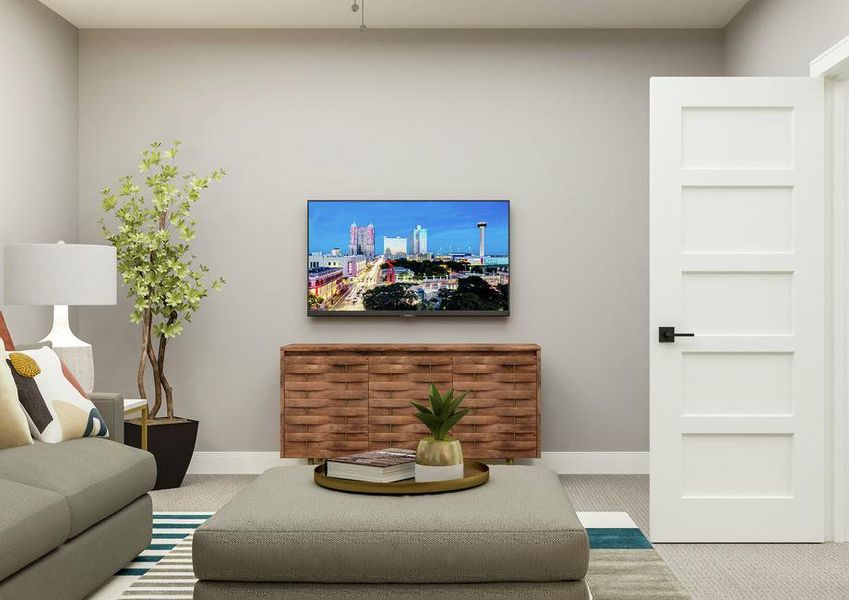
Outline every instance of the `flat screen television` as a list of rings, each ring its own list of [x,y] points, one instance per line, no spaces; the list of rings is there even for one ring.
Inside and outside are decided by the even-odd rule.
[[[308,204],[307,311],[312,316],[508,316],[510,275],[509,200],[309,200]]]

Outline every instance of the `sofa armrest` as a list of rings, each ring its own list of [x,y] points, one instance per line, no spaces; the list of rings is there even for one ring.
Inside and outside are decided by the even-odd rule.
[[[123,395],[112,393],[90,393],[89,398],[101,414],[106,422],[109,432],[109,438],[122,444],[124,440],[124,400]]]

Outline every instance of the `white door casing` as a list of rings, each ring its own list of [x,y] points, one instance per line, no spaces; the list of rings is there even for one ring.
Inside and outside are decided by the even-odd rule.
[[[656,542],[809,542],[824,540],[825,263],[823,81],[805,78],[656,78],[651,81],[650,320],[650,405],[651,539]],[[696,336],[662,344],[658,341],[659,326],[672,326]]]
[[[831,539],[837,542],[849,541],[849,271],[849,156],[849,37],[843,39],[814,59],[810,65],[810,76],[825,78],[826,132],[826,197],[831,206],[831,216],[832,259],[830,267],[832,300],[830,329],[831,345],[831,406],[826,403],[826,418],[832,422],[830,441],[827,434],[826,457],[831,459],[831,466],[827,462],[826,473],[831,475],[831,489],[827,486],[826,514],[832,518]]]

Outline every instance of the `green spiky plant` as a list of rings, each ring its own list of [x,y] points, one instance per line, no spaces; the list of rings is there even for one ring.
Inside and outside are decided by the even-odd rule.
[[[415,415],[430,431],[434,440],[439,441],[450,441],[448,433],[471,409],[459,407],[469,391],[464,392],[455,398],[455,390],[451,389],[444,395],[440,394],[435,385],[431,382],[429,394],[430,408],[416,402],[410,402],[418,411]]]

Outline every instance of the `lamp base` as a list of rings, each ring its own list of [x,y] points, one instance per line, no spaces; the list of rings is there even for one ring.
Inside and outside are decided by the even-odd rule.
[[[39,343],[48,343],[77,379],[85,392],[89,394],[93,391],[94,383],[94,371],[92,345],[75,336],[70,328],[68,313],[68,307],[64,305],[56,305],[54,309],[53,325],[50,333]]]

